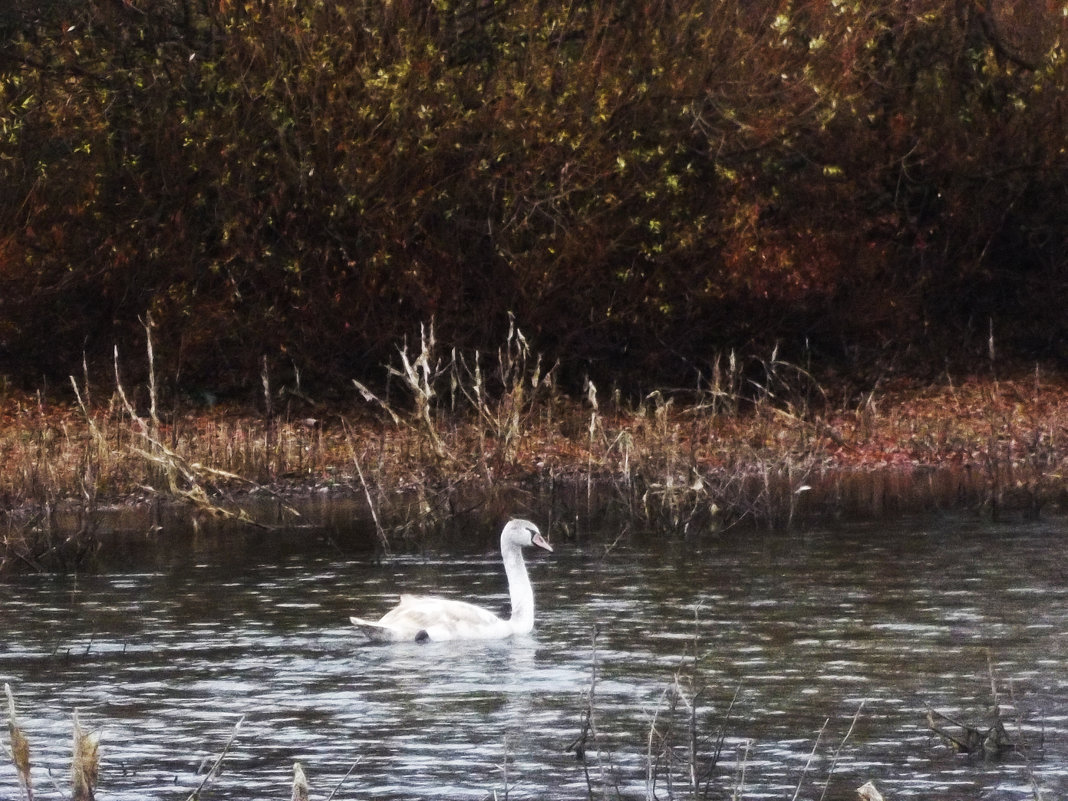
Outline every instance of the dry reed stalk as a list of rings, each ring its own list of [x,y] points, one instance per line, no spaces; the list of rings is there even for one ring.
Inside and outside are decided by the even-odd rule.
[[[303,768],[300,762],[295,762],[293,766],[294,776],[293,780],[291,801],[309,801],[309,794],[310,788]]]
[[[712,772],[718,764],[722,753],[733,711],[743,687],[739,684],[736,688],[731,701],[724,715],[723,721],[714,746],[706,779],[705,784],[704,796],[707,797],[712,777]]]
[[[1022,713],[1015,696],[1012,680],[1009,685],[1010,702],[1016,714],[1017,739],[1013,744],[1014,749],[1024,760],[1028,783],[1031,787],[1035,801],[1045,801],[1045,793],[1038,783],[1029,749],[1025,748],[1022,743],[1023,727]],[[987,653],[988,661],[988,668],[990,672],[992,685],[996,697],[996,683],[992,658],[992,652],[988,649]],[[1043,725],[1042,736],[1044,740],[1044,727]]]
[[[873,781],[868,781],[856,790],[858,797],[861,801],[885,801],[883,796],[878,790]]]
[[[242,716],[235,725],[233,730],[228,740],[219,756],[203,779],[195,790],[187,797],[186,801],[198,801],[202,798],[202,793],[210,782],[218,775],[225,757],[231,748],[246,716]]]
[[[420,350],[411,354],[407,341],[399,348],[399,367],[387,364],[387,399],[380,398],[355,378],[352,382],[365,401],[376,405],[388,414],[394,424],[420,435],[419,444],[428,446],[435,457],[468,470],[472,457],[479,458],[486,481],[492,483],[494,474],[489,464],[491,454],[496,465],[503,467],[514,466],[525,437],[533,435],[529,423],[538,409],[536,403],[543,389],[553,396],[557,364],[543,372],[542,356],[531,353],[527,339],[509,314],[509,328],[503,345],[497,349],[495,362],[477,350],[468,357],[454,347],[448,354],[439,352],[433,322],[420,326]],[[388,401],[389,381],[398,378],[413,402],[414,409],[408,414],[398,413]],[[458,398],[474,413],[475,423],[461,422],[457,405]],[[437,413],[442,408],[459,423],[446,432]],[[442,398],[439,388],[447,380],[449,398]]]
[[[801,791],[806,776],[817,751],[825,731],[830,722],[830,718],[826,718],[818,733],[810,753],[803,769],[793,796],[791,801],[796,801]]]
[[[149,376],[149,388],[151,432],[154,438],[159,439],[160,435],[160,424],[158,416],[158,398],[153,345],[151,330],[153,325],[150,312],[143,323],[146,334],[146,342]]]
[[[501,772],[504,790],[503,791],[504,801],[508,801],[509,797],[510,782],[509,771],[509,761],[511,754],[511,745],[506,732],[504,739],[504,752],[502,762],[498,767]],[[495,789],[493,795],[495,799],[498,797]]]
[[[470,366],[462,353],[453,352],[450,385],[454,395],[458,391],[466,400],[489,431],[495,443],[498,459],[508,463],[513,462],[518,454],[521,440],[528,429],[523,425],[534,413],[538,390],[544,387],[551,391],[559,361],[543,375],[541,354],[532,356],[527,339],[515,323],[514,315],[509,312],[509,328],[504,345],[497,350],[494,372],[500,395],[496,399],[486,384],[481,364],[481,354],[476,350]],[[466,377],[460,374],[461,366]]]
[[[661,709],[668,695],[669,688],[665,688],[662,692],[659,700],[654,710],[646,742],[646,801],[656,801],[656,778],[658,774],[658,766],[660,755],[659,751],[654,761],[653,745],[656,740],[664,741],[664,734],[657,729],[657,723]]]
[[[732,792],[732,801],[740,801],[744,796],[744,792],[749,754],[754,742],[751,738],[744,741],[744,751],[741,756],[741,760],[736,768],[736,772],[735,785]]]
[[[71,783],[72,801],[94,801],[94,793],[98,778],[100,732],[86,733],[81,728],[77,712],[73,716],[73,750],[71,768]]]
[[[695,605],[692,657],[684,656],[671,684],[664,689],[654,711],[646,741],[646,799],[650,801],[658,797],[656,784],[662,772],[666,783],[667,798],[676,797],[674,770],[679,763],[684,770],[688,796],[692,798],[708,798],[713,775],[719,763],[730,720],[741,690],[739,685],[721,721],[718,733],[713,737],[702,737],[699,727],[699,702],[707,689],[700,671],[700,605]],[[706,755],[702,757],[702,750],[707,743],[714,743]]]
[[[341,787],[361,761],[362,757],[358,757],[352,764],[344,775],[326,799],[326,801],[332,801]]]
[[[29,742],[20,729],[16,713],[13,695],[9,685],[5,683],[4,688],[8,703],[9,725],[12,759],[18,775],[21,788],[28,801],[33,801],[33,793]]]
[[[435,353],[436,345],[433,319],[428,327],[420,324],[421,350],[413,361],[409,354],[407,341],[398,349],[402,368],[399,370],[391,365],[386,365],[387,375],[401,378],[411,395],[415,405],[415,417],[419,424],[411,427],[422,430],[438,458],[452,458],[437,430],[431,414],[432,402],[437,394],[435,385],[440,377],[448,370],[449,366],[442,367],[440,359]],[[402,424],[402,419],[387,402],[377,397],[364,385],[356,380],[351,380],[366,401],[375,403],[388,413],[395,424]]]
[[[384,554],[389,555],[391,551],[388,537],[381,524],[358,458],[353,440],[349,431],[348,424],[343,421],[346,437],[352,460],[361,483],[376,530],[377,535]]]
[[[861,701],[846,733],[836,750],[833,756],[819,801],[823,801],[827,793],[830,781],[832,777],[842,750],[855,728],[857,722],[867,701]]]
[[[583,711],[581,731],[565,750],[573,751],[582,764],[587,787],[588,798],[592,800],[594,796],[594,789],[587,759],[587,745],[592,739],[592,744],[598,755],[598,766],[601,788],[601,797],[607,799],[609,795],[609,779],[616,779],[611,753],[606,753],[600,734],[595,700],[599,671],[599,662],[597,646],[599,626],[595,624],[591,640],[591,674],[590,685],[586,693],[586,703]],[[620,797],[618,782],[614,788],[616,797]]]
[[[131,444],[127,446],[127,451],[140,457],[146,464],[156,465],[167,482],[169,494],[216,518],[229,520],[261,528],[270,528],[266,525],[253,519],[244,510],[232,511],[212,502],[202,484],[214,478],[219,478],[244,484],[278,497],[277,493],[256,482],[232,472],[190,461],[161,441],[154,394],[154,378],[150,375],[153,385],[150,389],[152,396],[150,421],[146,422],[136,411],[125,392],[118,367],[118,351],[116,347],[114,354],[116,391],[127,416],[135,426],[135,432],[146,445],[144,449]],[[284,503],[282,508],[291,515],[299,516],[299,511]],[[149,357],[152,355],[150,330],[146,327],[149,338]],[[87,408],[83,405],[83,412],[93,425]]]

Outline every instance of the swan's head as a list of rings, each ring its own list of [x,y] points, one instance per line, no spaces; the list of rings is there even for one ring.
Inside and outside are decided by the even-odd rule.
[[[536,546],[551,552],[553,549],[535,524],[527,520],[521,519],[513,519],[505,527],[502,533],[502,545],[509,544],[524,547]]]

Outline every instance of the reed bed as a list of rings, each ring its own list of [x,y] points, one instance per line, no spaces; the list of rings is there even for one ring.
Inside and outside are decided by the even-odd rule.
[[[117,368],[109,379],[71,378],[70,392],[0,393],[0,499],[6,524],[3,531],[4,564],[33,564],[64,549],[72,561],[95,546],[96,512],[109,504],[165,500],[186,506],[194,513],[263,526],[241,509],[240,498],[250,493],[273,494],[293,517],[285,498],[301,493],[330,491],[355,493],[367,502],[385,549],[395,527],[439,521],[454,513],[456,488],[478,488],[484,495],[533,482],[583,485],[589,498],[608,489],[618,507],[640,524],[680,531],[745,522],[771,527],[788,526],[820,496],[821,512],[833,515],[842,475],[888,471],[906,474],[949,469],[958,477],[960,503],[997,515],[1010,508],[1032,515],[1067,499],[1068,382],[1036,373],[1017,379],[944,380],[921,388],[904,382],[835,398],[804,370],[771,354],[761,359],[722,355],[691,389],[657,390],[632,400],[588,382],[578,397],[562,390],[556,365],[546,365],[514,325],[497,353],[462,352],[439,344],[429,324],[415,343],[402,343],[375,391],[357,382],[338,399],[319,403],[296,383],[274,380],[264,365],[261,397],[201,407],[157,377],[148,325],[148,384],[127,389]],[[75,530],[56,531],[55,510],[67,509]]]

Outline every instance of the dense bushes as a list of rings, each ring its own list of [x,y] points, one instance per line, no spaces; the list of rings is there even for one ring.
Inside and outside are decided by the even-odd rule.
[[[31,380],[108,357],[114,344],[139,355],[141,320],[152,314],[158,354],[177,383],[257,384],[261,360],[326,382],[375,373],[402,337],[433,317],[441,339],[472,347],[498,345],[510,310],[535,346],[576,374],[586,371],[631,386],[693,380],[719,351],[767,349],[776,340],[823,365],[869,365],[871,353],[913,354],[929,365],[985,352],[991,327],[1002,351],[1039,359],[1065,358],[1068,234],[1065,17],[1056,5],[937,0],[871,2],[746,0],[552,3],[531,1],[187,0],[133,5],[100,0],[0,19],[7,33],[0,49],[0,371]]]

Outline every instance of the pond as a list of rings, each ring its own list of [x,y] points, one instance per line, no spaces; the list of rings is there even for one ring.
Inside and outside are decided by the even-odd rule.
[[[956,518],[775,533],[738,530],[678,538],[603,531],[579,541],[551,532],[556,552],[527,555],[539,609],[534,635],[501,642],[368,645],[348,623],[350,613],[376,617],[395,603],[397,591],[443,592],[505,611],[507,595],[491,532],[481,532],[479,548],[453,546],[382,559],[343,547],[233,549],[158,562],[150,570],[14,577],[2,584],[0,680],[10,683],[32,750],[37,798],[59,798],[69,769],[71,712],[101,734],[100,799],[187,798],[232,738],[220,775],[203,792],[211,799],[288,798],[293,762],[302,762],[316,798],[434,798],[684,798],[697,781],[699,798],[854,799],[856,787],[872,779],[888,799],[1062,799],[1068,796],[1068,526],[1060,520],[994,525]],[[991,760],[954,753],[926,728],[928,708],[982,729],[990,725],[993,682],[1007,733],[1022,749]],[[0,796],[18,797],[14,768],[6,758],[0,768]],[[580,741],[588,710],[592,724]]]

